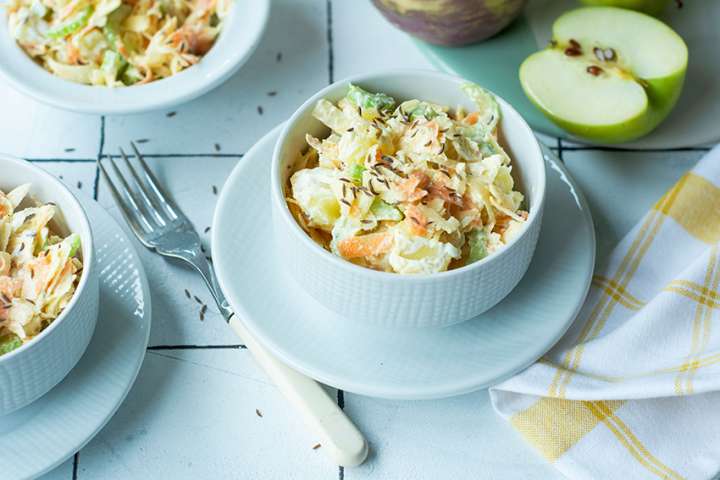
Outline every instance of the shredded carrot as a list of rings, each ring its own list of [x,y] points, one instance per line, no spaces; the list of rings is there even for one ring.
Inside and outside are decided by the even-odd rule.
[[[391,234],[387,232],[381,232],[355,237],[349,237],[338,242],[338,250],[343,257],[349,259],[356,258],[379,255],[388,252],[392,246],[393,238]]]
[[[198,6],[200,12],[203,12],[203,15],[208,13],[215,7],[216,1],[217,0],[198,0],[197,4],[197,8]]]
[[[436,197],[440,198],[444,201],[449,204],[453,204],[457,206],[463,206],[463,199],[459,194],[452,195],[450,189],[444,185],[437,182],[432,182],[429,187],[428,190],[430,197]]]
[[[152,81],[154,77],[152,70],[150,68],[146,68],[145,78],[136,83],[140,84],[144,84],[148,83]]]
[[[398,189],[402,192],[405,200],[409,202],[416,202],[425,197],[428,193],[425,189],[428,185],[430,181],[429,177],[424,173],[420,171],[416,171],[408,175],[410,176],[398,185]]]
[[[68,57],[68,63],[75,65],[79,63],[80,58],[80,54],[79,49],[74,46],[71,41],[66,44],[66,49]]]
[[[425,236],[427,232],[428,219],[418,206],[414,205],[410,205],[405,211],[405,214],[409,224],[411,231],[414,235],[421,236]]]
[[[183,28],[173,33],[171,37],[171,45],[175,48],[179,47],[180,44],[183,40],[184,36],[183,32]]]
[[[479,113],[477,112],[472,112],[467,115],[464,120],[466,124],[472,125],[476,124],[479,119]]]
[[[502,234],[506,231],[512,218],[510,216],[500,213],[496,218],[495,226],[493,230],[497,233]]]

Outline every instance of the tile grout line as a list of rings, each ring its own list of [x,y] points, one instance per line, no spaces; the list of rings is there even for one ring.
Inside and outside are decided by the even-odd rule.
[[[563,151],[600,151],[634,153],[666,153],[689,152],[709,152],[714,147],[688,147],[658,148],[643,148],[637,149],[617,147],[595,146],[568,146],[566,145],[562,147]],[[197,157],[210,158],[240,158],[244,157],[245,153],[206,153],[198,152],[196,153],[166,153],[144,154],[144,158],[193,158]],[[41,163],[88,163],[95,162],[97,158],[79,157],[70,157],[66,158],[54,157],[24,157],[27,161]],[[103,158],[120,158],[120,155],[110,154],[104,154]],[[558,146],[550,147],[553,150],[558,150]],[[128,155],[129,158],[133,158],[133,155]]]
[[[158,153],[154,154],[141,154],[145,158],[193,158],[197,157],[216,158],[242,158],[245,153],[173,153],[161,154]],[[120,158],[120,155],[114,154],[105,154],[104,158]],[[126,155],[130,158],[134,158],[134,155]]]
[[[563,156],[564,146],[563,148],[562,140],[559,136],[557,139],[557,151],[558,157],[561,163],[565,164]]]
[[[97,155],[97,162],[101,159],[103,152],[105,140],[105,116],[100,116],[100,130],[99,147]],[[74,454],[73,461],[72,480],[78,480],[79,472],[80,450]],[[96,166],[96,168],[93,186],[93,199],[97,201],[98,195],[99,171],[99,167]]]
[[[105,115],[101,116],[99,148],[98,153],[96,159],[98,163],[101,160],[103,156],[104,147],[105,143]],[[97,201],[99,192],[99,179],[100,175],[99,166],[96,165],[96,169],[95,174],[93,188],[93,199]]]
[[[194,158],[198,157],[209,158],[241,158],[246,155],[243,153],[149,153],[142,156],[146,158]],[[83,158],[77,157],[73,158],[45,157],[24,157],[28,162],[47,163],[51,162],[62,163],[89,163],[97,161],[97,158]],[[120,158],[120,155],[103,154],[103,158]],[[135,155],[128,155],[128,158],[135,158]]]
[[[78,478],[78,472],[79,456],[79,452],[76,452],[73,457],[72,478],[72,480],[77,480]]]
[[[709,152],[713,147],[682,147],[660,148],[638,148],[638,149],[618,147],[598,146],[565,146],[562,148],[566,151],[598,151],[615,152],[638,153],[662,153],[685,152]]]
[[[27,161],[35,163],[89,163],[97,161],[93,158],[79,158],[25,158]]]
[[[333,48],[332,15],[332,0],[326,0],[326,33],[328,45],[328,83],[330,84],[334,83],[334,55]]]
[[[338,389],[336,399],[337,397],[337,403],[341,410],[344,410],[345,406],[345,399],[344,392],[342,389]],[[342,466],[338,466],[338,480],[344,480],[344,467]]]
[[[332,9],[332,0],[326,0],[326,35],[328,46],[328,84],[334,83],[334,67],[333,34]],[[337,405],[343,410],[345,405],[344,395],[344,391],[338,388],[337,393]],[[344,480],[344,466],[338,466],[338,480]]]
[[[342,409],[344,409],[345,405],[344,390],[338,388],[337,393],[337,402],[338,406]]]
[[[147,347],[147,350],[151,351],[164,350],[201,350],[224,349],[248,349],[244,344],[226,344],[224,345],[152,345]]]
[[[166,154],[145,154],[144,158],[195,158],[199,157],[208,158],[240,158],[244,157],[244,153],[225,153],[221,154],[215,153],[191,153],[187,154],[175,153],[168,153]],[[93,163],[97,161],[97,158],[80,158],[82,157],[66,158],[38,157],[26,157],[25,159],[30,162],[37,163]],[[116,159],[121,157],[118,155],[102,154],[102,158],[109,158]],[[134,158],[134,155],[128,155],[129,158]]]

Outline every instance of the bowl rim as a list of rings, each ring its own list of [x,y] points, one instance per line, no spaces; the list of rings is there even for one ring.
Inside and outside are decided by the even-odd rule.
[[[70,301],[56,319],[48,326],[32,339],[18,348],[0,356],[0,364],[31,350],[38,344],[50,335],[67,316],[71,313],[79,298],[85,291],[90,277],[94,275],[95,265],[95,247],[93,234],[87,214],[82,206],[70,189],[50,173],[28,161],[0,152],[0,162],[6,161],[27,167],[39,177],[44,179],[55,188],[66,195],[70,202],[74,204],[80,213],[79,221],[83,232],[73,232],[86,236],[89,241],[89,245],[82,244],[83,252],[83,268],[78,285]]]
[[[284,197],[284,189],[280,181],[280,153],[287,139],[301,116],[314,106],[316,102],[335,90],[350,83],[361,84],[368,81],[381,81],[384,77],[413,75],[427,77],[440,82],[452,83],[458,86],[471,82],[458,76],[424,69],[389,69],[351,76],[337,81],[323,88],[313,95],[300,106],[283,126],[273,152],[271,168],[271,191],[273,211],[279,214],[296,237],[314,254],[321,255],[336,268],[340,268],[351,274],[364,275],[370,279],[421,284],[467,274],[502,258],[510,252],[520,239],[527,235],[533,224],[540,222],[546,195],[546,166],[539,141],[525,119],[511,104],[495,93],[491,91],[502,107],[516,114],[519,121],[518,125],[532,141],[535,152],[531,157],[538,162],[540,175],[537,182],[539,200],[535,204],[530,206],[528,221],[522,232],[514,238],[499,251],[481,260],[462,267],[437,273],[404,275],[392,272],[379,271],[356,265],[329,252],[316,243],[304,232],[290,212]]]
[[[7,13],[0,14],[0,56],[7,55],[7,61],[0,62],[0,77],[16,90],[45,104],[71,111],[87,114],[132,114],[159,110],[187,102],[213,89],[226,80],[246,62],[255,51],[266,29],[270,14],[271,0],[253,0],[246,7],[256,13],[257,20],[249,26],[241,16],[241,11],[234,2],[229,20],[221,31],[213,47],[198,63],[170,77],[140,85],[118,88],[79,84],[61,78],[47,71],[30,58],[10,35],[7,25]],[[241,35],[246,48],[232,48],[237,35]]]

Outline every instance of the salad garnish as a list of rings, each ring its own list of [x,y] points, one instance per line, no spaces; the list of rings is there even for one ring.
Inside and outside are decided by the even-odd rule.
[[[369,92],[356,85],[349,86],[346,96],[336,103],[321,99],[314,108],[314,116],[331,130],[330,136],[321,140],[307,134],[308,150],[299,157],[286,188],[286,201],[297,222],[315,241],[334,254],[359,265],[382,271],[406,274],[433,273],[461,267],[480,260],[500,249],[522,230],[528,216],[523,194],[515,189],[511,160],[498,141],[500,109],[494,96],[477,85],[467,84],[461,87],[477,107],[470,112],[415,99],[399,103],[389,95]]]

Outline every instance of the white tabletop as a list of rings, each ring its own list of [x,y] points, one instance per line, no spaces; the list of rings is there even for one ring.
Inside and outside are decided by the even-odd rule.
[[[415,402],[386,401],[338,392],[338,399],[368,438],[373,452],[364,466],[344,470],[330,464],[293,412],[255,364],[217,312],[210,309],[204,321],[199,320],[199,305],[185,298],[184,288],[210,303],[208,293],[195,274],[155,256],[136,244],[151,283],[154,318],[148,353],[138,379],[123,406],[102,432],[73,458],[45,477],[49,479],[229,478],[288,479],[410,479],[463,478],[553,479],[561,476],[519,439],[510,426],[494,414],[485,391],[446,400]],[[366,0],[276,0],[266,34],[258,50],[242,70],[220,88],[195,101],[174,110],[135,116],[104,118],[72,114],[43,106],[0,84],[3,114],[0,118],[0,150],[35,161],[62,178],[68,185],[98,199],[115,217],[120,217],[103,183],[99,183],[95,163],[97,156],[115,154],[131,140],[137,141],[157,173],[201,232],[210,225],[215,197],[213,186],[220,188],[231,169],[256,140],[291,114],[308,96],[335,79],[379,69],[398,67],[432,68],[407,37],[389,26]],[[573,146],[552,138],[542,137],[559,154],[583,188],[592,206],[601,257],[681,174],[693,165],[707,148],[634,152]]]

